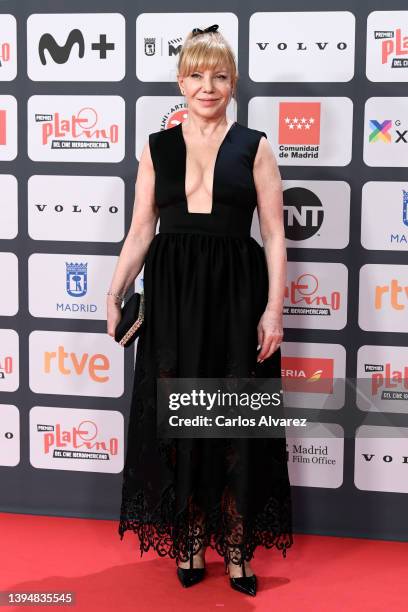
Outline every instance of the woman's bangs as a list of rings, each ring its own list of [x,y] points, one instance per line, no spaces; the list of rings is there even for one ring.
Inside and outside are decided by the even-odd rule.
[[[205,44],[203,44],[187,50],[184,57],[182,59],[180,67],[180,75],[185,76],[190,75],[196,71],[200,71],[201,72],[207,69],[212,70],[227,67],[231,69],[233,68],[229,60],[228,54],[223,48],[218,46],[210,48]]]

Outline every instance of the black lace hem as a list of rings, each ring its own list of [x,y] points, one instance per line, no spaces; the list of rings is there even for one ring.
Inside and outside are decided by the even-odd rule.
[[[250,521],[243,521],[241,516],[225,511],[220,504],[203,518],[196,512],[192,512],[190,505],[173,517],[172,506],[174,499],[174,489],[169,485],[158,508],[152,512],[148,512],[143,492],[139,491],[138,495],[131,497],[123,496],[118,531],[121,541],[127,529],[139,536],[141,556],[152,547],[159,556],[187,561],[191,552],[195,554],[204,547],[210,547],[223,557],[226,563],[240,564],[242,559],[249,561],[253,558],[256,547],[261,546],[269,549],[275,546],[286,559],[287,550],[294,544],[290,519],[290,497],[283,501],[270,497],[263,510]],[[282,525],[282,517],[286,517],[286,524]]]

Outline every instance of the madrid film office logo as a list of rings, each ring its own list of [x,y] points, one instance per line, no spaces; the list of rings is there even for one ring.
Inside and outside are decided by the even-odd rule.
[[[74,14],[32,14],[27,21],[27,65],[28,75],[32,80],[79,81],[119,81],[125,77],[125,20],[122,14],[112,13]]]
[[[167,53],[168,57],[178,56],[180,54],[183,42],[183,38],[179,36],[165,41],[163,37],[159,39],[159,44],[157,44],[157,37],[144,37],[144,54],[147,56],[155,56],[158,47],[161,50],[159,55],[163,55],[163,50],[167,49]]]

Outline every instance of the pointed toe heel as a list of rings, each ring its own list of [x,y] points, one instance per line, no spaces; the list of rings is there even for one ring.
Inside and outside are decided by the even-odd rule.
[[[202,581],[204,577],[205,573],[205,568],[183,568],[177,567],[177,575],[183,587],[187,588],[196,584]]]
[[[191,547],[189,556],[190,568],[183,568],[177,567],[177,575],[179,580],[183,587],[187,588],[192,586],[200,582],[204,579],[206,571],[206,567],[200,568],[193,568],[193,547]]]
[[[252,596],[256,596],[257,588],[257,576],[254,574],[250,576],[246,576],[245,567],[245,563],[241,561],[240,567],[242,567],[243,575],[242,577],[229,577],[230,585],[233,589],[248,595]],[[226,573],[228,573],[228,563],[226,560],[225,563]]]

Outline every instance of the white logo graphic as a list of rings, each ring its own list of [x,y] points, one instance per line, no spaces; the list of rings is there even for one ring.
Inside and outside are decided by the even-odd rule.
[[[29,311],[33,316],[42,317],[73,318],[106,320],[106,287],[113,275],[117,261],[117,256],[69,254],[36,253],[29,256],[28,263],[29,299]]]
[[[408,308],[408,265],[366,264],[360,268],[359,303],[359,325],[363,330],[372,331],[407,332]]]
[[[367,100],[365,106],[364,131],[364,162],[369,166],[399,166],[408,167],[408,97],[372,97]]]
[[[374,11],[369,14],[367,20],[367,47],[366,70],[367,78],[372,81],[383,82],[408,82],[408,11],[396,11],[387,10],[383,11]]]
[[[116,96],[69,96],[32,96],[28,102],[28,153],[30,158],[35,161],[96,162],[119,162],[124,158],[125,135],[125,103],[122,97]]]
[[[20,417],[18,408],[14,405],[4,404],[0,404],[1,417],[0,422],[0,465],[13,467],[18,465],[20,461]]]
[[[28,231],[31,239],[42,240],[67,241],[98,242],[119,242],[124,237],[124,182],[122,178],[113,176],[78,176],[34,175],[28,180]]]
[[[16,254],[9,252],[0,252],[0,286],[2,290],[0,302],[0,316],[12,316],[17,314],[19,306],[18,293],[18,260]]]
[[[345,248],[349,243],[350,205],[350,186],[344,181],[317,181],[284,180],[283,185],[283,199],[285,231],[287,247],[304,248],[317,248],[338,249]]]
[[[220,30],[229,42],[237,58],[238,55],[238,19],[235,14],[219,12],[213,13],[202,12],[178,13],[173,12],[167,13],[143,13],[138,16],[136,22],[136,75],[139,80],[156,82],[158,81],[177,82],[177,64],[182,45],[186,36],[195,26],[203,29],[208,26],[202,24],[218,24]]]
[[[351,162],[352,146],[352,134],[353,102],[347,97],[289,97],[285,98],[271,97],[254,97],[249,101],[248,110],[248,123],[249,127],[265,131],[276,156],[279,165],[313,166],[344,166]]]
[[[361,490],[408,493],[408,481],[406,477],[406,443],[408,435],[408,428],[382,426],[364,425],[357,428],[355,442],[355,471],[354,478],[355,486]]]
[[[334,263],[287,261],[287,283],[285,291],[284,310],[284,326],[288,327],[318,329],[344,329],[347,319],[347,300],[348,270],[343,264]]]
[[[9,14],[0,14],[0,81],[10,81],[15,79],[17,72],[17,48],[16,25],[16,20],[14,16]]]
[[[300,437],[300,433],[295,437],[286,436],[289,457],[288,462],[289,477],[291,485],[298,486],[329,488],[336,488],[341,487],[343,480],[344,446],[344,431],[340,425],[332,423],[319,423],[313,426],[313,436]]]
[[[364,184],[362,191],[362,207],[361,240],[363,246],[367,249],[404,251],[408,251],[408,182],[371,181]]]
[[[367,345],[360,347],[358,352],[357,375],[358,392],[356,399],[356,403],[361,410],[378,412],[379,411],[408,414],[408,348],[393,346],[373,346]]]
[[[111,410],[94,410],[78,408],[68,408],[41,406],[34,406],[30,411],[30,464],[36,468],[91,472],[118,473],[122,471],[124,463],[124,425],[123,416],[120,412]]]
[[[15,238],[18,232],[18,186],[16,176],[5,174],[0,176],[0,192],[2,195],[2,200],[0,208],[0,239],[11,239]]]
[[[35,81],[121,81],[125,75],[125,18],[119,13],[72,14],[31,14],[27,21],[27,66],[29,78]]]
[[[350,12],[345,11],[305,12],[257,12],[250,17],[249,48],[249,75],[253,81],[272,82],[340,82],[350,81],[354,74],[355,36],[355,16]]]
[[[30,366],[29,379],[30,389],[37,393],[95,396],[102,397],[119,397],[123,394],[124,384],[124,373],[123,369],[124,357],[123,349],[107,334],[35,330],[29,335],[29,362]]]
[[[17,154],[17,102],[14,96],[8,95],[0,95],[0,161],[10,161],[16,158]]]

